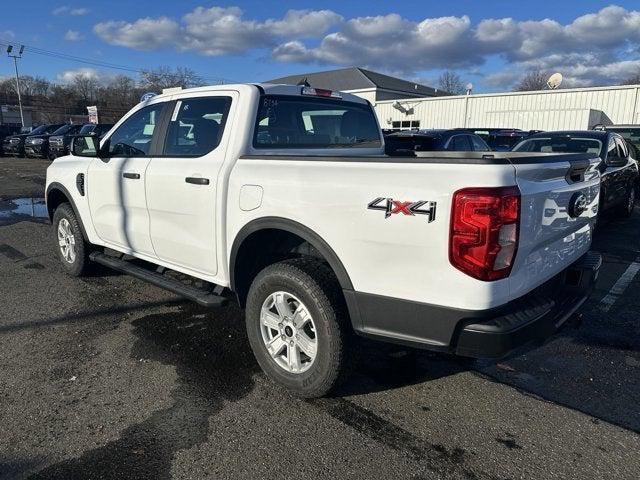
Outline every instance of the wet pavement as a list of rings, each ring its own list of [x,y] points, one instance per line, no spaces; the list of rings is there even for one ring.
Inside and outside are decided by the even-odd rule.
[[[51,228],[38,216],[43,206],[27,191],[0,205],[0,479],[158,479],[255,478],[590,479],[640,479],[640,375],[639,278],[635,279],[607,312],[600,303],[620,276],[639,255],[640,211],[629,222],[609,221],[597,235],[594,246],[605,255],[598,289],[582,310],[582,326],[564,330],[543,346],[521,351],[499,362],[464,362],[451,357],[364,341],[358,343],[354,377],[333,398],[305,401],[292,398],[263,377],[248,347],[241,311],[234,305],[209,311],[132,278],[99,268],[92,276],[78,280],[65,275],[54,254]],[[4,191],[3,173],[0,162],[0,192]]]

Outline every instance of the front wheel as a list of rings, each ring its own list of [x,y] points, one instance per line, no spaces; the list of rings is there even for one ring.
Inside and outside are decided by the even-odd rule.
[[[87,271],[90,262],[88,257],[90,246],[85,240],[78,220],[70,204],[68,203],[62,203],[55,211],[53,219],[54,233],[54,237],[56,244],[56,250],[64,268],[70,275],[77,276],[83,276]]]
[[[339,283],[328,266],[318,260],[299,258],[280,262],[267,267],[259,273],[251,285],[246,304],[246,323],[249,340],[256,359],[268,377],[285,387],[295,395],[306,398],[314,398],[324,396],[337,386],[345,376],[347,363],[345,359],[349,332],[348,319]]]

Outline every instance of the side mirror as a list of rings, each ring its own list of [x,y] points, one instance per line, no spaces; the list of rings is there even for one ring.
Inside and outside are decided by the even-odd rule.
[[[88,135],[90,136],[77,136],[72,139],[72,146],[71,150],[73,155],[83,157],[97,157],[99,150],[99,140],[97,137]]]
[[[609,167],[621,167],[626,165],[627,163],[627,158],[623,157],[615,156],[609,156],[606,161],[606,165]]]

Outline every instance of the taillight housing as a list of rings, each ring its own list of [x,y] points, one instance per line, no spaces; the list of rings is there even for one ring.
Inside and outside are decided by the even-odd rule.
[[[449,257],[452,265],[466,274],[483,281],[493,281],[508,277],[515,259],[518,243],[520,216],[520,190],[515,186],[509,187],[483,188],[466,188],[455,192],[453,196],[450,232]]]

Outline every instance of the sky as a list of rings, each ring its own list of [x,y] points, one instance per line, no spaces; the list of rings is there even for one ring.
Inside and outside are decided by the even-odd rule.
[[[19,66],[21,74],[38,75],[60,83],[69,82],[77,75],[94,76],[104,81],[120,73],[136,76],[139,70],[162,66],[189,67],[210,83],[263,81],[282,76],[352,66],[358,66],[435,86],[442,71],[452,70],[474,85],[474,93],[510,90],[526,72],[538,69],[548,72],[562,72],[567,87],[616,84],[640,72],[640,1],[620,0],[613,3],[593,0],[515,1],[511,0],[383,1],[372,0],[272,2],[261,0],[214,2],[202,0],[132,0],[56,1],[32,0],[24,2],[11,2],[3,7],[0,19],[0,48],[9,43],[27,45]],[[0,57],[0,77],[14,74],[12,60]]]

